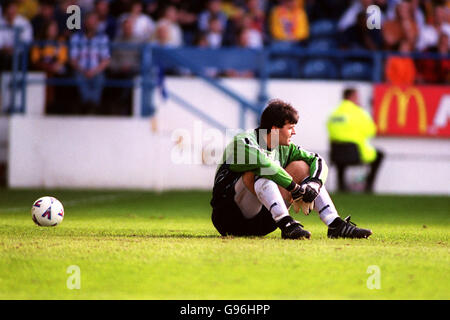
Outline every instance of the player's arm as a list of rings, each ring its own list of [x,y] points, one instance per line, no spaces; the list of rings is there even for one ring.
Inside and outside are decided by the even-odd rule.
[[[328,167],[325,161],[322,157],[316,153],[309,152],[302,148],[291,143],[289,147],[289,156],[287,162],[288,163],[295,161],[301,160],[305,162],[309,165],[310,169],[310,175],[309,179],[318,181],[322,185],[325,183],[328,175]]]
[[[227,150],[228,154],[226,157],[227,161],[230,165],[230,170],[237,172],[245,172],[250,171],[257,175],[271,180],[289,191],[293,184],[294,184],[293,179],[286,170],[277,163],[268,157],[256,142],[249,138],[244,137],[235,140],[231,148]]]

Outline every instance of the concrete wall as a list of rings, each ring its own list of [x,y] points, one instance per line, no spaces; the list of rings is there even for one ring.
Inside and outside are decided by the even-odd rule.
[[[0,116],[0,163],[6,163],[8,154],[8,134],[9,118],[6,116]]]
[[[8,179],[10,187],[75,187],[169,189],[174,188],[211,188],[215,169],[215,161],[229,138],[173,102],[163,100],[157,92],[154,99],[158,107],[154,120],[141,118],[59,117],[13,116],[9,124],[9,166]],[[450,194],[450,140],[378,138],[373,143],[384,150],[387,156],[376,185],[376,191],[386,193],[409,193]],[[314,81],[284,80],[271,80],[267,86],[270,98],[280,98],[290,102],[299,109],[300,117],[294,142],[327,158],[328,144],[325,122],[329,113],[340,101],[342,89],[350,83]],[[195,78],[168,78],[167,87],[230,129],[236,129],[239,122],[239,106],[227,97]],[[258,93],[258,83],[249,79],[226,79],[223,83],[254,102]],[[351,83],[359,89],[363,106],[370,110],[372,87],[366,83]],[[256,124],[256,115],[247,113],[246,128],[254,128]],[[328,189],[335,190],[335,172],[331,167]],[[350,173],[356,180],[363,169],[355,168]]]
[[[140,188],[160,190],[170,188],[205,188],[211,183],[211,167],[197,166],[193,170],[190,165],[173,165],[170,160],[173,143],[170,136],[152,132],[148,120],[139,120],[123,118],[79,118],[75,117],[65,118],[58,117],[32,118],[14,116],[10,120],[9,185],[13,187],[81,187],[104,188]]]

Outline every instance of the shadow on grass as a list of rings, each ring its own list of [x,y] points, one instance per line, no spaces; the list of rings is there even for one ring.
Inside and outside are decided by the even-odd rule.
[[[55,234],[51,236],[60,237],[73,237],[72,240],[76,237],[85,238],[87,237],[92,238],[117,239],[121,238],[126,239],[219,239],[223,240],[244,239],[267,239],[271,237],[263,236],[222,236],[219,234],[206,234],[198,235],[200,234],[182,233],[162,234],[158,234],[152,233],[146,234],[114,233],[116,234],[100,233],[74,233],[69,235],[67,234]]]
[[[227,240],[238,239],[266,239],[269,237],[263,236],[232,236],[210,235],[203,235],[185,234],[179,235],[181,234],[175,234],[167,235],[169,234],[165,234],[163,235],[144,235],[132,236],[128,235],[123,237],[135,238],[133,237],[152,238],[179,238],[190,239],[188,238],[197,239],[208,239],[206,238],[217,239]]]

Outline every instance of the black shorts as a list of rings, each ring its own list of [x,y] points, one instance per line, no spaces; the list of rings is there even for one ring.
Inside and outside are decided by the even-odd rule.
[[[212,217],[213,224],[218,231],[223,236],[229,235],[240,236],[263,236],[275,231],[277,227],[269,211],[264,206],[256,216],[250,219],[245,218],[236,204],[221,208],[213,208]]]
[[[250,219],[245,218],[239,207],[234,201],[235,191],[235,185],[241,176],[241,173],[227,172],[228,168],[224,167],[219,170],[224,178],[219,181],[216,179],[213,191],[213,198],[211,202],[212,209],[212,222],[215,227],[222,236],[230,235],[239,236],[263,236],[275,231],[277,227],[275,222],[272,217],[271,213],[263,206],[259,213],[254,217]]]

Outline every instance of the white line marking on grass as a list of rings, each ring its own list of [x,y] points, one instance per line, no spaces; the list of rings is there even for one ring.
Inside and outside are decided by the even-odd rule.
[[[64,208],[77,206],[87,204],[98,203],[102,203],[115,201],[126,198],[134,198],[140,195],[142,195],[139,193],[135,194],[128,194],[124,195],[116,194],[109,194],[96,196],[86,197],[86,198],[70,200],[63,203]],[[31,205],[28,207],[23,206],[19,207],[0,208],[0,213],[9,213],[22,211],[31,209]]]

